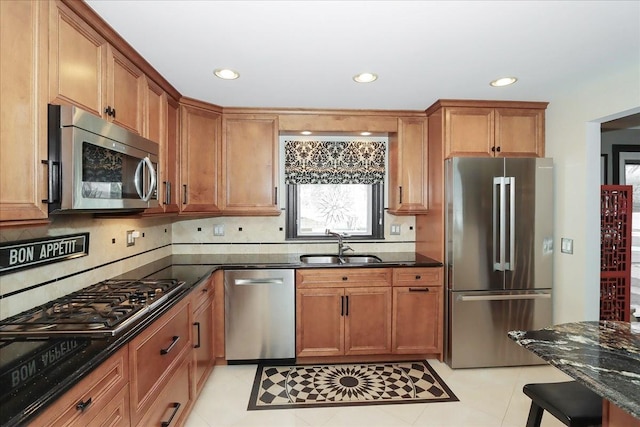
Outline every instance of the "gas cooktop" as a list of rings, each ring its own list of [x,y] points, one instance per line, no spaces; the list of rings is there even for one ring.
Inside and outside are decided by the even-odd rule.
[[[174,279],[159,279],[157,280],[109,280],[100,282],[4,320],[0,322],[0,338],[9,337],[38,338],[58,336],[79,337],[99,337],[114,336],[120,331],[132,325],[146,314],[151,312],[180,290],[185,283]]]

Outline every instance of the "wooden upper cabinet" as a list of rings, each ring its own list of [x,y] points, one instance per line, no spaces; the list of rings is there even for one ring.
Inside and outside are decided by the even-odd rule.
[[[51,5],[50,32],[51,36],[50,45],[50,103],[69,103],[102,117],[107,100],[106,88],[107,54],[107,41],[102,37],[59,0]]]
[[[164,167],[161,171],[160,176],[160,184],[161,200],[165,212],[179,212],[179,160],[179,103],[169,98],[166,105],[167,109],[166,120],[166,136],[164,146],[161,146],[161,155]]]
[[[442,119],[442,135],[444,147],[444,157],[448,158],[456,156],[479,157],[544,157],[544,140],[545,110],[548,103],[542,102],[492,101],[441,100],[432,105],[427,111],[427,115],[431,116],[440,111]]]
[[[105,108],[105,114],[115,123],[135,133],[143,135],[143,126],[145,77],[141,70],[119,52],[108,45],[107,90],[107,105]],[[110,107],[111,111],[107,111]]]
[[[396,215],[413,215],[428,212],[428,184],[427,180],[428,170],[427,117],[423,118],[398,118],[398,133],[391,136],[389,151],[390,155],[389,162],[389,213]]]
[[[111,45],[90,26],[59,0],[51,9],[50,78],[50,89],[49,100],[53,103],[70,103],[116,123],[138,134],[143,135],[143,122],[144,76],[143,72]]]
[[[495,146],[500,148],[499,154],[504,157],[513,157],[517,156],[528,157],[544,157],[544,149],[545,115],[544,110],[497,108],[495,110]]]
[[[219,214],[220,210],[218,206],[218,174],[220,154],[222,114],[206,104],[190,100],[183,100],[180,107],[181,111],[180,125],[181,129],[180,172],[181,182],[180,195],[180,213],[200,213]]]
[[[260,115],[230,114],[224,113],[223,122],[220,207],[225,215],[280,215],[280,210],[277,202],[278,196],[278,116]]]
[[[0,1],[0,47],[3,55],[0,61],[0,162],[0,221],[4,226],[18,220],[25,224],[46,222],[48,215],[48,205],[42,200],[47,198],[47,166],[41,162],[47,159],[47,126],[48,16],[49,2]]]
[[[448,157],[458,156],[463,155],[468,156],[479,157],[494,156],[494,117],[494,112],[492,108],[453,107],[445,109],[445,149]]]

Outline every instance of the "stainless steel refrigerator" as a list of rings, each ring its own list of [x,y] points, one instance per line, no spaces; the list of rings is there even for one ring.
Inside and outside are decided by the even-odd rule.
[[[552,324],[553,235],[553,160],[548,158],[461,158],[446,160],[446,224],[447,308],[446,325],[445,360],[453,368],[512,366],[544,363],[541,359],[516,344],[507,337],[507,331],[538,329]]]

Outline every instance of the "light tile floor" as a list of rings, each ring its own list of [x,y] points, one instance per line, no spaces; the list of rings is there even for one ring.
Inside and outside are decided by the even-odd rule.
[[[338,427],[397,427],[416,426],[449,427],[523,427],[526,422],[530,401],[522,392],[523,385],[532,382],[553,382],[571,379],[555,368],[547,365],[528,367],[479,369],[450,369],[447,365],[436,360],[427,360],[459,399],[459,402],[451,402],[360,406],[328,408],[313,408],[246,411],[256,371],[256,365],[216,366],[205,386],[186,423],[186,427],[266,427],[270,426],[287,427],[291,426]],[[560,427],[564,425],[545,412],[541,427]]]

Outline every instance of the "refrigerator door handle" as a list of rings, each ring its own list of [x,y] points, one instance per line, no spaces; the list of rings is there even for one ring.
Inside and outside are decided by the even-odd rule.
[[[505,177],[493,177],[493,253],[494,271],[505,271],[505,227],[506,223],[505,210]]]
[[[551,293],[537,293],[535,294],[523,294],[495,295],[482,295],[478,296],[474,295],[461,295],[457,296],[457,301],[493,301],[516,300],[523,300],[546,299],[551,299]]]
[[[508,260],[505,260],[504,269],[513,271],[515,258],[515,244],[516,216],[515,207],[516,203],[515,199],[516,189],[516,182],[515,177],[506,177],[504,179],[505,185],[509,185],[509,216],[508,229],[505,229],[505,233],[509,234],[502,243],[506,243],[507,237],[509,241],[509,256]]]

